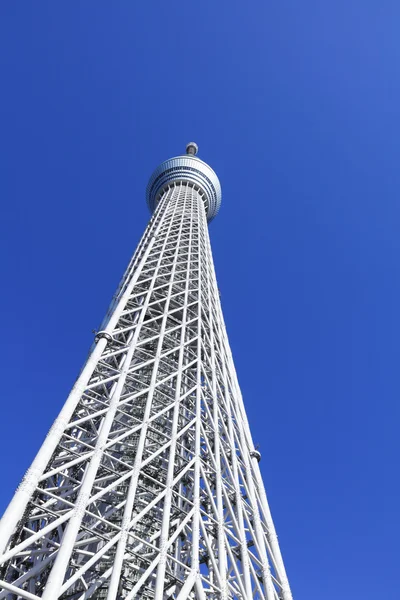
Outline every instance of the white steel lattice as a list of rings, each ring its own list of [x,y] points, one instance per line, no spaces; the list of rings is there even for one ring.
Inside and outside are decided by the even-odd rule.
[[[126,273],[87,362],[61,412],[5,514],[0,527],[1,564],[0,599],[73,599],[142,600],[228,599],[291,600],[291,595],[258,465],[259,453],[254,449],[224,327],[209,240],[207,222],[208,197],[204,190],[191,180],[168,181],[160,192],[157,207]]]

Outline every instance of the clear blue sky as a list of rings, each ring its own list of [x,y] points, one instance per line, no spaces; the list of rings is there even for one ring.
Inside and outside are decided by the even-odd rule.
[[[296,600],[398,600],[399,523],[400,273],[400,141],[400,3],[396,0],[297,0],[240,2],[229,0],[36,2],[7,0],[0,3],[0,151],[1,237],[1,435],[2,443],[0,509],[4,508],[59,410],[79,370],[115,288],[149,218],[143,195],[149,175],[160,161],[182,152],[190,139],[199,143],[200,154],[219,174],[223,191],[223,207],[210,229],[225,318],[254,437],[260,445],[265,482]]]

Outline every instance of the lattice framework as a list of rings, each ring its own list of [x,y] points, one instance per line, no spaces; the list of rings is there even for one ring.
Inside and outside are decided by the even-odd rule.
[[[224,326],[208,234],[205,193],[198,186],[182,181],[168,184],[123,279],[88,360],[60,414],[2,521],[0,532],[2,542],[0,598],[54,599],[130,599],[163,600],[168,598],[290,600],[291,595],[258,465],[259,456],[253,445]]]

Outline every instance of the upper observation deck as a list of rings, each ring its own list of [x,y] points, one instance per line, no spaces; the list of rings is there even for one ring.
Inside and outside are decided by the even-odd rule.
[[[204,195],[208,223],[217,215],[221,204],[221,188],[219,180],[216,174],[211,167],[197,157],[198,147],[193,141],[186,146],[186,154],[169,159],[161,163],[155,170],[150,178],[147,188],[146,195],[147,203],[151,212],[154,211],[163,193],[171,184],[181,182],[187,182],[200,189]]]

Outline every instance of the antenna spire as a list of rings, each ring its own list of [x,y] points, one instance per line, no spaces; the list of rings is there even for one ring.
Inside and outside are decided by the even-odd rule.
[[[186,147],[186,154],[195,156],[198,152],[198,145],[194,142],[189,142]]]

